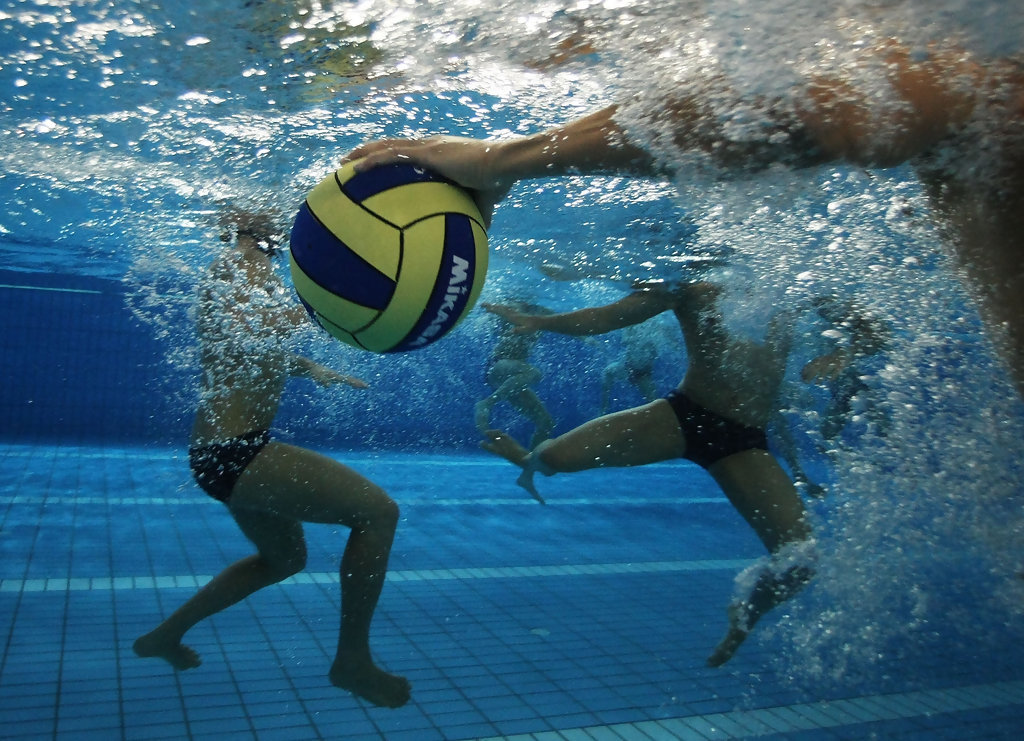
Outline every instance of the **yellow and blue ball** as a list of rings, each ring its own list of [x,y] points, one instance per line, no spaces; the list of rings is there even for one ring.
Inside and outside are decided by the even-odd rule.
[[[357,174],[351,161],[319,183],[308,195],[294,220],[290,243],[291,274],[298,296],[316,322],[332,335],[353,346],[380,353],[406,351],[424,347],[450,332],[475,304],[483,287],[487,265],[487,236],[480,210],[465,190],[434,172],[406,163],[381,166]]]

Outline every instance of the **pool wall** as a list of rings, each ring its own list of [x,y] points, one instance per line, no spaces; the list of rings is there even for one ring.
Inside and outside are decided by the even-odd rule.
[[[146,322],[131,311],[132,286],[122,281],[80,275],[0,270],[0,322],[4,349],[0,356],[0,418],[0,441],[81,444],[186,444],[195,392],[196,368],[169,359],[168,349],[193,342],[188,328],[170,326],[170,336],[161,338],[150,307]],[[369,392],[319,388],[309,381],[293,380],[274,426],[279,436],[305,445],[334,449],[476,449],[479,437],[472,421],[473,402],[490,392],[484,383],[484,367],[493,339],[479,307],[474,316],[433,347],[396,356],[377,356],[336,347],[333,340],[313,341],[310,351],[320,361],[370,382]],[[546,373],[539,390],[557,422],[558,433],[597,415],[601,370],[608,348],[550,334],[539,343],[537,363]],[[533,430],[506,405],[497,405],[493,423],[525,439]],[[678,365],[667,357],[659,360],[659,386],[666,390],[675,384]],[[618,404],[627,407],[642,401],[631,389],[619,389]],[[184,321],[180,307],[168,309],[164,328]]]

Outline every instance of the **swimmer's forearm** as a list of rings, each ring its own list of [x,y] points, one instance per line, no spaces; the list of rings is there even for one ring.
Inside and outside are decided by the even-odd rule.
[[[609,107],[562,126],[533,135],[497,143],[491,152],[496,184],[507,187],[519,180],[575,174],[612,174],[657,175],[651,155],[627,141],[622,130],[613,119],[615,108]]]
[[[612,329],[603,329],[594,319],[592,309],[585,309],[576,311],[550,315],[538,316],[533,318],[533,326],[541,330],[558,334],[573,336],[587,336],[601,334]]]
[[[296,354],[290,355],[289,371],[291,376],[299,378],[309,379],[325,385],[327,381],[335,379],[339,380],[344,378],[341,374],[309,358]]]
[[[289,355],[288,372],[290,376],[302,378],[313,378],[315,371],[318,364],[306,357],[294,353]]]
[[[641,323],[670,308],[664,295],[652,292],[635,292],[616,302],[598,307],[593,307],[557,314],[536,316],[533,323],[536,328],[560,334],[575,336],[586,336],[599,335]]]
[[[369,384],[360,378],[345,375],[303,356],[291,354],[289,365],[290,374],[294,377],[306,378],[312,380],[325,387],[338,383],[342,383],[352,387],[362,389],[369,388]]]

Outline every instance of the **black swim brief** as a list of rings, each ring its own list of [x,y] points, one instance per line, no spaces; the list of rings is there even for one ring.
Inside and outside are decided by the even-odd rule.
[[[270,440],[269,430],[257,430],[223,442],[191,447],[189,451],[190,465],[195,481],[207,494],[221,502],[227,503],[234,487],[240,475]]]
[[[718,461],[731,455],[753,449],[768,450],[767,435],[763,429],[750,427],[723,417],[694,402],[682,392],[674,390],[665,397],[676,414],[685,442],[685,457],[706,469]]]

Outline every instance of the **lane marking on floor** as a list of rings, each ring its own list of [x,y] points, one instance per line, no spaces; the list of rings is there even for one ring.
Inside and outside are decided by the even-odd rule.
[[[387,573],[387,581],[395,583],[424,582],[483,579],[517,579],[524,578],[688,572],[743,569],[753,562],[748,559],[709,559],[705,560],[556,565],[516,566],[439,569],[396,570]],[[196,589],[210,581],[212,575],[165,575],[161,576],[141,576],[5,579],[0,580],[0,592],[22,592],[26,593],[84,591],[111,591],[141,589]],[[284,580],[280,585],[339,584],[339,573],[333,572],[303,572]]]

